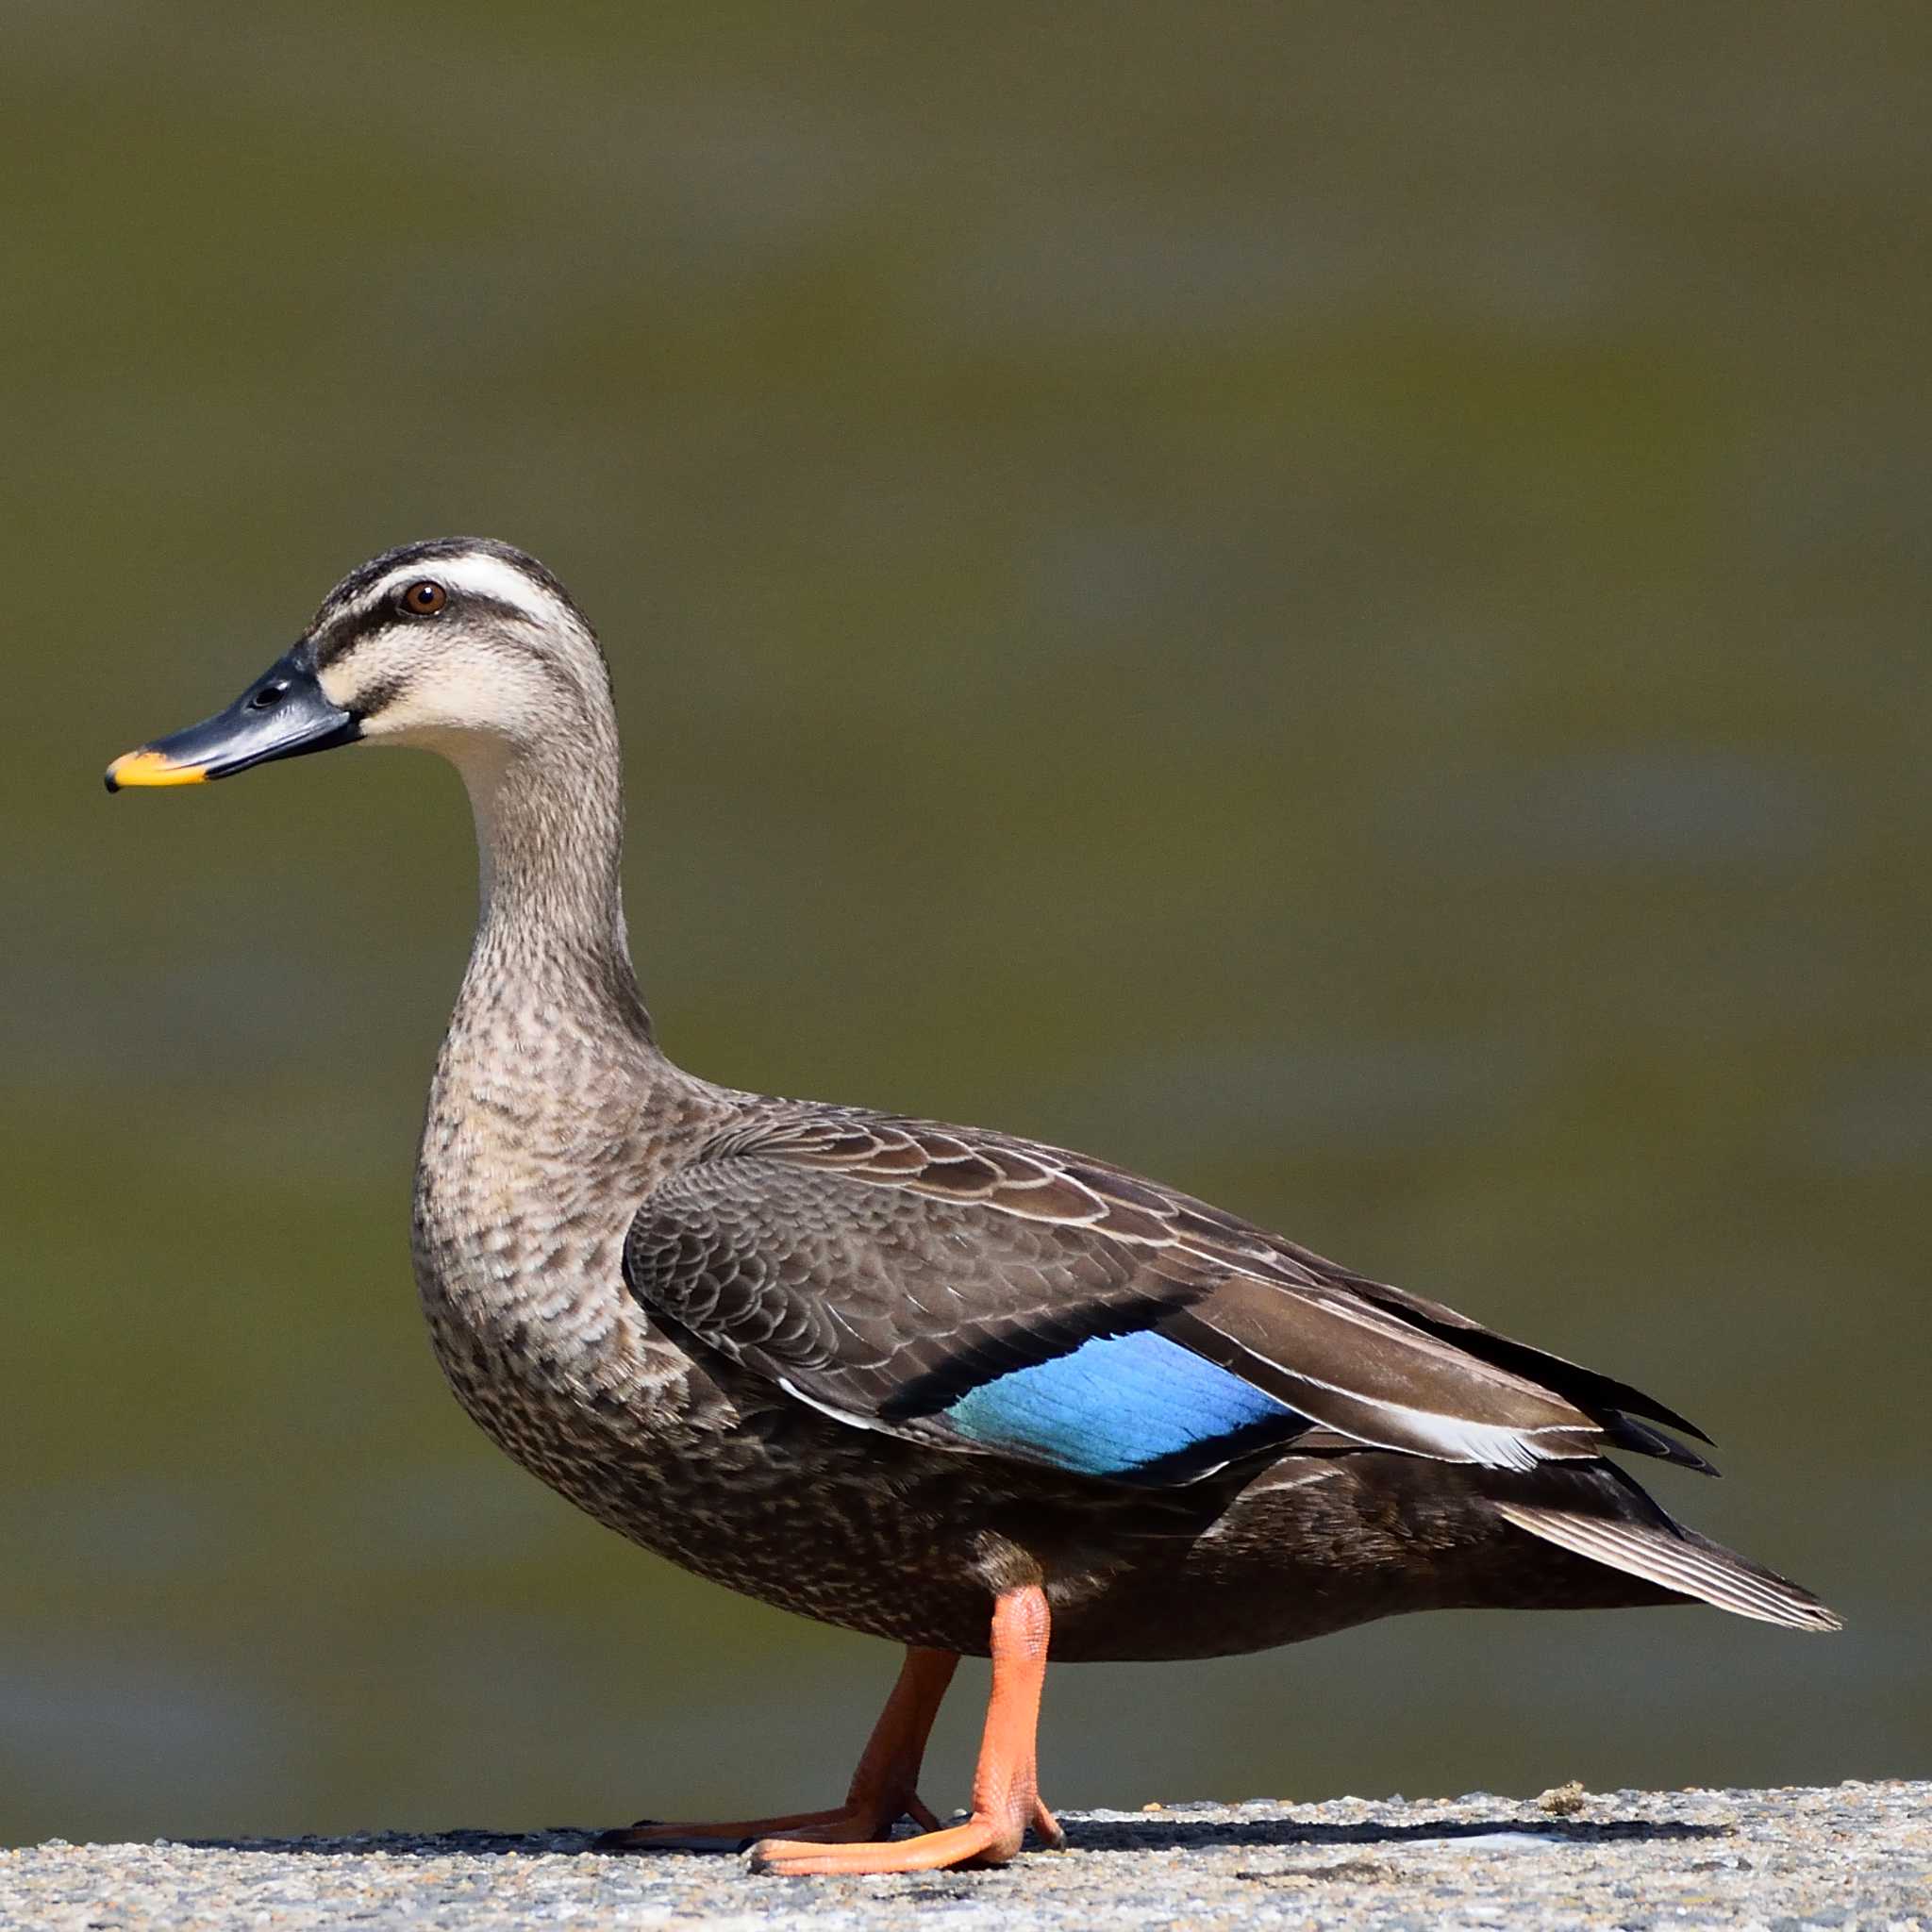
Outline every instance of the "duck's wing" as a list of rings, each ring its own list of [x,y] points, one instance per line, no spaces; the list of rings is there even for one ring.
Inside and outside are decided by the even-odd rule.
[[[1635,1416],[1690,1426],[1634,1390],[1495,1335],[1450,1310],[1370,1283],[1208,1205],[1099,1162],[1028,1141],[897,1118],[823,1109],[751,1123],[654,1191],[631,1227],[624,1259],[628,1287],[657,1318],[851,1425],[1115,1480],[1176,1483],[1291,1441],[1331,1440],[1506,1469],[1597,1457],[1612,1446],[1699,1464],[1692,1453]]]

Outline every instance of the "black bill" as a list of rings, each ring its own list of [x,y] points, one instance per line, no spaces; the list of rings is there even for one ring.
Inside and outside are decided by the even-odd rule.
[[[356,741],[361,730],[354,714],[330,703],[321,689],[307,642],[286,653],[227,708],[208,719],[120,757],[108,767],[104,780],[109,793],[125,788],[181,785],[221,778],[269,761],[315,752]]]

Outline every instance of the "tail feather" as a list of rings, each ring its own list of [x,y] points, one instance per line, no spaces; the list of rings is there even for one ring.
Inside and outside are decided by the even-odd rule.
[[[1500,1498],[1492,1505],[1500,1515],[1515,1526],[1574,1553],[1646,1580],[1661,1588],[1738,1614],[1799,1630],[1828,1631],[1842,1628],[1840,1620],[1811,1592],[1717,1543],[1680,1527],[1660,1512],[1652,1522]]]
[[[1693,1470],[1715,1478],[1721,1473],[1712,1462],[1663,1430],[1621,1410],[1607,1411],[1604,1420],[1605,1432],[1617,1446]]]

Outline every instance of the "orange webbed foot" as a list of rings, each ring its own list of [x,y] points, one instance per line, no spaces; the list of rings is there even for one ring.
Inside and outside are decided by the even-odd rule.
[[[902,1817],[909,1819],[926,1832],[940,1829],[938,1818],[916,1793],[910,1793],[891,1810],[848,1805],[823,1810],[748,1820],[668,1823],[647,1820],[600,1834],[595,1848],[609,1851],[670,1851],[717,1853],[740,1853],[757,1841],[779,1835],[811,1843],[840,1843],[877,1839]]]
[[[976,1815],[958,1824],[941,1828],[932,1824],[920,1836],[901,1840],[844,1842],[774,1836],[751,1846],[748,1860],[752,1871],[778,1875],[853,1875],[917,1872],[973,1864],[990,1866],[1008,1863],[1021,1847],[1024,1832],[1014,1817],[994,1818]],[[1036,1797],[1032,1803],[1030,1825],[1044,1849],[1063,1851],[1067,1835],[1051,1810]]]
[[[974,1816],[965,1823],[904,1840],[826,1844],[796,1840],[766,1839],[752,1846],[749,1858],[752,1871],[781,1875],[857,1875],[930,1871],[971,1863],[1004,1864],[1018,1851],[1021,1836],[1009,1821]]]

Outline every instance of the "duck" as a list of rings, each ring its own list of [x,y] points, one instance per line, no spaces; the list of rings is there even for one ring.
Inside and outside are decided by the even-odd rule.
[[[630,959],[621,885],[623,777],[609,670],[594,630],[562,582],[533,556],[495,540],[453,537],[390,549],[340,580],[297,641],[220,713],[114,759],[108,791],[215,782],[277,760],[361,744],[426,748],[457,767],[474,810],[482,882],[476,935],[430,1084],[412,1200],[412,1269],[438,1361],[460,1406],[512,1459],[614,1532],[731,1591],[903,1647],[900,1672],[840,1803],[786,1817],[633,1824],[604,1835],[606,1850],[748,1848],[753,1868],[778,1874],[879,1874],[1001,1863],[1066,1836],[1039,1791],[1036,1740],[1047,1662],[1193,1659],[1278,1647],[1398,1613],[1454,1607],[1588,1608],[1701,1604],[1803,1632],[1840,1627],[1811,1591],[1674,1520],[1615,1457],[1627,1455],[1710,1473],[1702,1429],[1639,1390],[1343,1266],[1238,1215],[1099,1158],[1013,1134],[729,1088],[683,1070],[662,1051]],[[927,1737],[960,1657],[991,1657],[991,1687],[967,1813],[943,1824],[918,1791]]]

